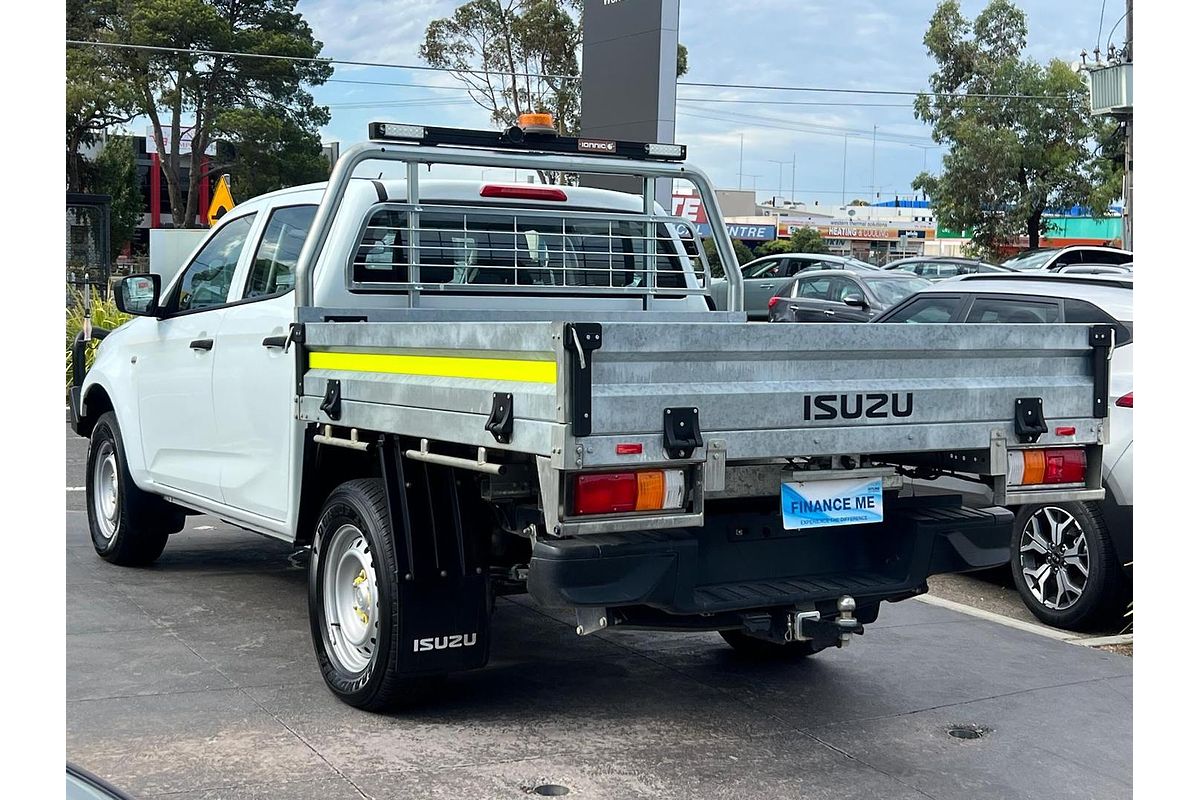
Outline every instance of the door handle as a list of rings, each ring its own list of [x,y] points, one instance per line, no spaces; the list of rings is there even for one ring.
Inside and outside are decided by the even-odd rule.
[[[831,310],[822,310],[822,313],[827,316],[835,316],[835,312]]]
[[[285,348],[288,340],[287,335],[279,335],[277,336],[271,336],[267,337],[262,340],[262,346],[268,348],[276,348],[281,349]]]
[[[208,351],[212,349],[214,345],[213,339],[197,339],[190,342],[190,348],[194,350],[199,350]]]
[[[769,284],[765,284],[760,287],[764,290],[771,290],[774,288],[773,285]]]

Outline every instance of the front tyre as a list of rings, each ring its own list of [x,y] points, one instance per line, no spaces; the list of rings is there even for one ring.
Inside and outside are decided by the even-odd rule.
[[[88,522],[93,545],[98,555],[111,563],[124,566],[143,566],[153,563],[162,553],[169,534],[182,529],[184,514],[156,496],[141,490],[134,484],[128,469],[123,442],[115,414],[110,411],[102,415],[94,425],[90,439],[87,464],[86,487]]]
[[[317,522],[309,571],[308,590],[311,635],[320,671],[329,689],[346,704],[366,710],[381,711],[422,697],[431,684],[431,679],[406,677],[399,669],[400,619],[398,569],[383,483],[377,479],[360,479],[344,483],[329,494]]]
[[[1038,619],[1051,626],[1076,631],[1088,631],[1117,620],[1123,597],[1124,577],[1120,570],[1115,551],[1098,504],[1071,502],[1021,507],[1016,517],[1013,530],[1011,568],[1014,582],[1023,602]]]

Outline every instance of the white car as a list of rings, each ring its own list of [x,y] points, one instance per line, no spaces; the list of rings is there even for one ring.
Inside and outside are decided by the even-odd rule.
[[[1109,405],[1110,441],[1104,448],[1102,475],[1106,498],[1098,502],[1052,503],[1017,507],[1011,561],[1014,582],[1026,605],[1041,620],[1056,627],[1082,631],[1115,620],[1125,607],[1131,590],[1133,479],[1132,278],[1039,273],[971,275],[944,281],[913,295],[875,320],[882,323],[1053,323],[1060,322],[1113,323],[1116,336],[1110,367]]]
[[[1042,271],[1057,272],[1068,266],[1079,265],[1113,265],[1118,266],[1131,262],[1133,258],[1133,252],[1111,247],[1099,246],[1074,245],[1060,248],[1036,248],[1022,252],[1002,262],[1001,266],[1020,271]]]

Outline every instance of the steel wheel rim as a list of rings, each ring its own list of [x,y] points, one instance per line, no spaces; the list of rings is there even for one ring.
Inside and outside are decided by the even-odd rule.
[[[322,580],[326,635],[331,655],[339,668],[350,674],[357,674],[367,670],[378,642],[379,614],[377,582],[371,550],[362,531],[354,524],[344,524],[331,536],[325,557]]]
[[[1082,526],[1076,517],[1061,507],[1045,506],[1036,510],[1026,523],[1021,535],[1019,553],[1022,576],[1028,589],[1037,602],[1050,609],[1058,611],[1066,610],[1078,602],[1086,587],[1090,568],[1090,558],[1085,534]]]
[[[111,540],[116,533],[120,520],[120,476],[114,447],[111,441],[105,441],[99,447],[93,469],[93,506],[100,531],[105,541]]]

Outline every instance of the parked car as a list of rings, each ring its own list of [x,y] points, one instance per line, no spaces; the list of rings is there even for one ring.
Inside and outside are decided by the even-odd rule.
[[[1119,265],[1132,261],[1132,252],[1116,248],[1101,246],[1070,246],[1059,248],[1037,248],[1025,251],[1002,262],[1001,266],[1020,271],[1045,271],[1056,272],[1067,266],[1086,264],[1106,264]]]
[[[802,272],[818,270],[845,270],[850,272],[879,273],[880,268],[854,258],[822,254],[798,253],[788,253],[763,257],[747,263],[741,267],[744,289],[744,309],[750,319],[768,319],[768,301],[786,280]],[[718,310],[727,310],[727,280],[717,279],[712,282],[712,295]]]
[[[980,260],[955,257],[932,257],[920,256],[896,260],[885,265],[883,270],[907,272],[929,280],[940,280],[966,274],[987,273],[1005,273],[1013,270]]]
[[[1126,566],[1132,562],[1132,419],[1133,397],[1132,362],[1132,279],[1117,277],[1043,273],[1011,275],[974,275],[939,283],[915,294],[874,321],[881,323],[1112,323],[1116,334],[1111,364],[1109,398],[1110,441],[1103,451],[1102,479],[1107,493],[1103,501],[1025,505],[1012,509],[1016,517],[1012,545],[1011,569],[1016,587],[1027,607],[1042,621],[1059,628],[1086,630],[1116,618],[1130,597],[1132,572]]]
[[[915,292],[932,285],[928,280],[910,275],[877,270],[872,273],[857,273],[839,270],[823,270],[798,276],[782,286],[768,302],[769,322],[866,322]]]

